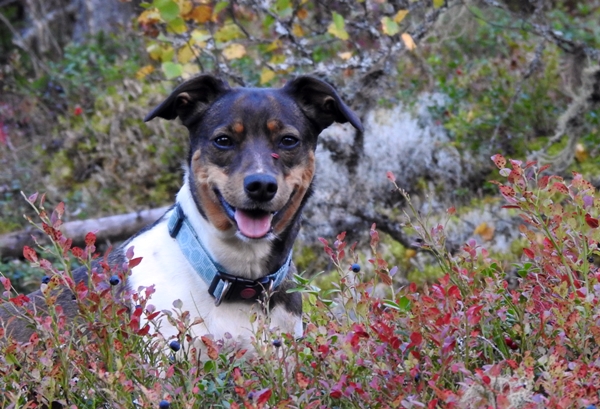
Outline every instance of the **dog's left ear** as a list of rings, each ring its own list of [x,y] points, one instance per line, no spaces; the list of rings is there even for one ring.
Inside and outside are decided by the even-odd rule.
[[[184,125],[188,125],[190,119],[202,114],[210,104],[223,94],[230,90],[229,85],[222,80],[211,75],[200,75],[186,81],[175,88],[170,95],[144,118],[144,122],[149,121],[156,117],[160,117],[169,120],[179,117]]]
[[[362,132],[363,128],[361,121],[357,116],[342,100],[334,88],[325,82],[316,78],[309,76],[300,76],[289,82],[284,86],[282,90],[293,97],[300,106],[308,118],[317,123],[322,130],[326,128],[334,122],[343,123],[349,122],[358,130]]]

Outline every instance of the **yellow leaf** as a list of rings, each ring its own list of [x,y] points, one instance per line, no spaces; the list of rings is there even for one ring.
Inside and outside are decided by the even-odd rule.
[[[578,162],[583,162],[588,159],[589,156],[587,151],[584,145],[580,143],[577,143],[575,149],[575,157]]]
[[[270,52],[278,49],[281,48],[282,44],[280,40],[278,39],[274,41],[266,47],[265,51]]]
[[[192,39],[194,44],[198,47],[203,48],[206,46],[206,41],[211,38],[210,32],[203,30],[196,29],[191,32],[191,41]]]
[[[185,64],[196,57],[196,55],[194,51],[189,43],[187,43],[177,51],[177,59],[179,63]]]
[[[207,22],[211,19],[212,15],[212,9],[210,5],[202,5],[195,7],[187,17],[187,18],[192,19],[198,23],[202,24]]]
[[[187,79],[192,77],[200,72],[200,68],[198,64],[192,63],[188,63],[183,65],[182,73],[181,75],[183,79]]]
[[[405,254],[406,258],[408,259],[412,258],[417,254],[416,250],[412,249],[406,249]]]
[[[282,54],[275,54],[277,55],[273,55],[269,61],[270,64],[275,65],[281,64],[285,62],[286,60],[286,56]]]
[[[140,15],[137,20],[140,24],[144,25],[148,25],[156,23],[160,21],[161,20],[160,15],[160,14],[156,8],[146,10],[140,14]]]
[[[260,84],[263,85],[275,78],[276,74],[271,70],[265,67],[261,70],[260,80]]]
[[[433,0],[433,2],[434,8],[438,8],[442,7],[445,3],[445,0]]]
[[[171,61],[174,55],[174,49],[169,45],[164,44],[160,45],[156,43],[152,43],[147,47],[147,51],[152,59],[163,62]]]
[[[241,44],[239,44],[235,43],[228,46],[222,51],[223,56],[227,59],[229,60],[242,58],[246,53],[246,51],[245,47]]]
[[[469,112],[467,114],[466,121],[469,123],[471,123],[474,117],[474,113],[473,110],[469,110]]]
[[[292,29],[292,34],[296,37],[302,37],[304,36],[304,32],[302,28],[299,24],[293,24]]]
[[[296,14],[297,16],[300,20],[304,20],[308,15],[308,13],[306,9],[302,8],[299,8]]]
[[[146,65],[138,70],[135,75],[136,79],[140,80],[144,78],[150,74],[154,71],[154,67],[151,65]]]
[[[193,7],[192,1],[188,0],[178,0],[177,2],[179,6],[181,16],[185,16],[192,11]]]
[[[409,12],[408,10],[399,10],[396,14],[393,19],[394,22],[399,24],[406,16]]]
[[[349,52],[344,52],[338,53],[338,55],[341,59],[346,60],[350,59],[352,56],[352,52],[348,51]]]
[[[243,36],[243,34],[238,26],[232,23],[226,24],[214,33],[214,39],[218,42],[227,42],[232,40]]]
[[[328,32],[334,36],[342,40],[348,40],[349,36],[345,28],[345,22],[343,18],[339,13],[332,12],[333,20],[328,27]]]
[[[413,38],[407,33],[403,33],[401,36],[401,38],[404,43],[404,44],[409,51],[413,51],[416,47],[416,45],[414,42]]]
[[[478,225],[474,231],[474,234],[477,234],[482,237],[485,241],[489,241],[493,239],[495,230],[494,226],[491,226],[486,223],[487,222],[483,222],[479,225]]]

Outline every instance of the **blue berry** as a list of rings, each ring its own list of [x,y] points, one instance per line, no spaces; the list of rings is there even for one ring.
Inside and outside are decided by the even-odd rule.
[[[43,284],[47,284],[49,283],[51,278],[48,276],[46,275],[42,277],[41,281]]]
[[[277,348],[281,347],[282,343],[280,339],[275,339],[272,341],[272,345]]]
[[[361,268],[359,264],[355,263],[351,265],[351,267],[352,271],[356,273],[360,272]]]
[[[110,277],[109,282],[112,286],[115,286],[119,284],[120,282],[120,280],[118,276],[116,275],[114,275]]]
[[[169,347],[174,351],[176,352],[180,350],[181,346],[179,342],[176,340],[174,340],[169,343]]]
[[[169,409],[170,407],[170,403],[166,400],[161,400],[159,404],[159,409]]]

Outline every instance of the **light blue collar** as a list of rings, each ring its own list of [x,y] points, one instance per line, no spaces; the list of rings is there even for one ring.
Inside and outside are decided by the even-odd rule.
[[[291,251],[283,265],[274,273],[255,280],[249,280],[226,273],[224,268],[210,257],[184,213],[181,207],[177,202],[168,221],[168,227],[170,236],[176,239],[180,248],[193,268],[209,287],[208,293],[214,297],[217,307],[224,300],[236,300],[255,301],[266,291],[272,291],[280,285],[288,274],[292,255]]]

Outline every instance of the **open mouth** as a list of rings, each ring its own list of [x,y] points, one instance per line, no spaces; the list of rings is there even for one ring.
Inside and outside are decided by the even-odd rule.
[[[257,239],[265,237],[272,229],[272,220],[275,214],[273,213],[258,209],[239,209],[232,206],[228,203],[218,191],[215,192],[223,208],[229,217],[236,222],[239,232],[248,238]]]

